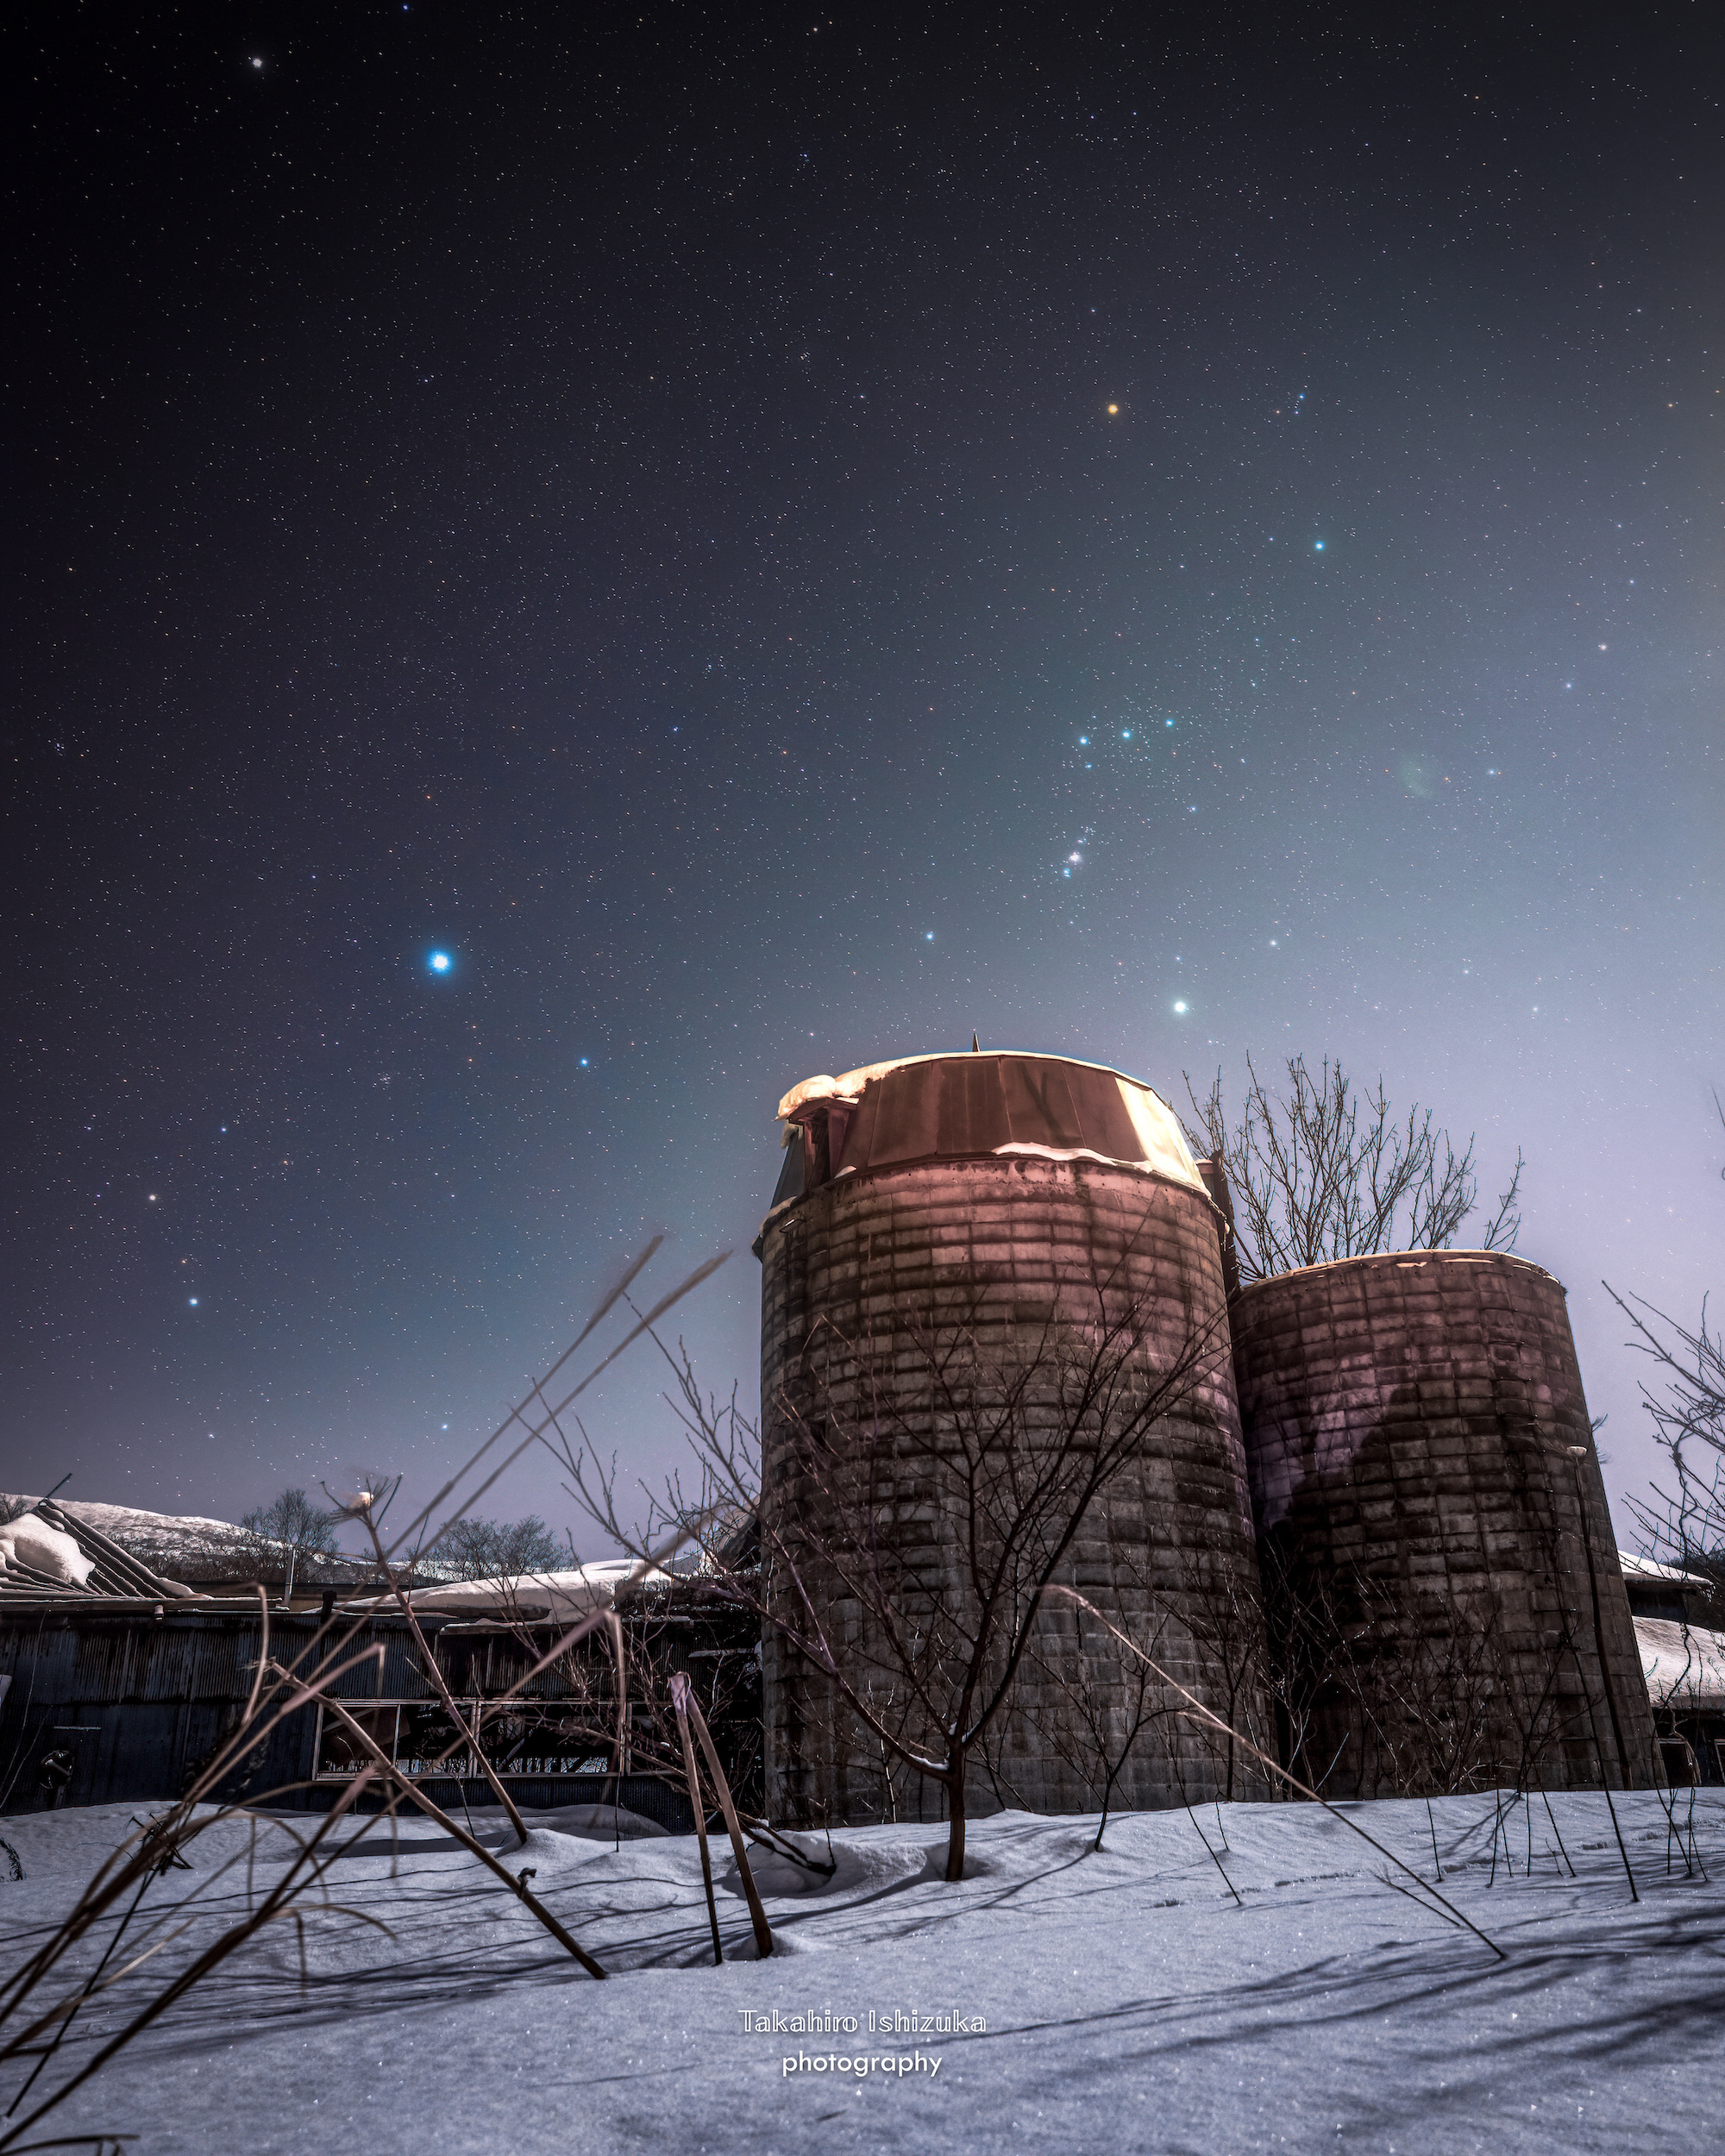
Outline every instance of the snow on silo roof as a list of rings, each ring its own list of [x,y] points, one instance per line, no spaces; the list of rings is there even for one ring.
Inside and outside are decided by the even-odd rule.
[[[793,1123],[823,1107],[845,1112],[841,1150],[831,1161],[833,1174],[930,1158],[1025,1155],[1062,1160],[1088,1159],[1165,1175],[1201,1191],[1204,1188],[1176,1115],[1152,1088],[1111,1067],[1028,1051],[975,1051],[891,1058],[838,1075],[812,1077],[789,1090],[778,1104],[779,1119]]]

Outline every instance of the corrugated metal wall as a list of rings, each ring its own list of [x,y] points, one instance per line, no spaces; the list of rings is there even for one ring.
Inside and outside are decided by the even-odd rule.
[[[240,1720],[255,1673],[261,1630],[256,1615],[154,1608],[142,1603],[136,1611],[0,1616],[0,1675],[11,1678],[0,1709],[0,1814],[122,1801],[148,1805],[177,1799]],[[300,1809],[327,1808],[341,1784],[312,1783],[317,1713],[310,1704],[285,1718],[222,1784],[220,1796]],[[329,1688],[337,1698],[434,1699],[406,1623],[385,1616],[337,1628],[341,1660],[380,1644],[382,1670],[362,1665]],[[459,1632],[448,1638],[433,1620],[425,1628],[456,1696],[495,1695],[516,1683],[536,1654],[510,1633]],[[630,1776],[623,1782],[623,1804],[680,1833],[693,1822],[682,1793],[650,1776]],[[610,1800],[612,1785],[601,1776],[510,1782],[517,1802],[533,1808]],[[320,1620],[309,1614],[272,1617],[271,1657],[289,1663],[309,1649]],[[714,1729],[743,1800],[756,1752],[746,1724]],[[484,1781],[426,1783],[438,1802],[492,1802]],[[554,1700],[562,1689],[550,1670],[529,1685],[526,1696]]]
[[[260,1637],[259,1621],[227,1614],[55,1614],[0,1621],[0,1672],[12,1678],[0,1715],[0,1809],[16,1813],[54,1805],[174,1798],[239,1719],[255,1671]],[[265,1747],[236,1771],[230,1793],[298,1780],[310,1773],[316,1714],[304,1709],[279,1725]],[[273,1647],[279,1654],[303,1647],[316,1629],[316,1620],[283,1618],[273,1627]]]

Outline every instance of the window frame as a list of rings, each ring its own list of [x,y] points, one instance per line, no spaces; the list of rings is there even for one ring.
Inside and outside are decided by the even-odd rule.
[[[370,1696],[339,1700],[336,1703],[361,1723],[383,1747],[382,1739],[370,1719],[387,1711],[394,1714],[387,1749],[392,1767],[408,1780],[483,1780],[486,1770],[469,1754],[457,1754],[436,1765],[401,1755],[404,1710],[423,1709],[448,1723],[448,1711],[436,1696],[396,1696],[380,1698]],[[503,1764],[492,1761],[492,1771],[505,1782],[607,1778],[613,1771],[609,1751],[603,1754],[586,1752],[573,1764],[572,1756],[527,1755],[533,1764]],[[325,1765],[325,1729],[335,1739],[345,1737],[339,1723],[322,1700],[318,1702],[311,1779],[315,1784],[341,1786],[352,1782],[363,1761],[345,1769]],[[481,1696],[456,1695],[455,1704],[466,1719],[487,1703]],[[524,1708],[512,1702],[509,1711],[519,1714]],[[524,1703],[530,1711],[538,1702]]]

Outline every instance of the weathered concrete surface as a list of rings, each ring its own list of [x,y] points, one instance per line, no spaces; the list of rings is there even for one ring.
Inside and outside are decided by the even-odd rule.
[[[1264,1737],[1270,1727],[1255,1676],[1240,1678],[1257,1607],[1257,1579],[1214,1212],[1194,1187],[1096,1163],[988,1157],[917,1163],[847,1175],[813,1189],[771,1217],[762,1237],[762,1388],[766,1514],[795,1539],[824,1607],[886,1702],[896,1677],[838,1572],[797,1523],[820,1502],[819,1478],[804,1471],[810,1434],[849,1461],[869,1454],[881,1476],[883,1539],[906,1577],[918,1568],[954,1597],[964,1507],[957,1489],[956,1418],[977,1420],[1021,1382],[1031,1438],[1061,1426],[1060,1384],[1082,1360],[1099,1325],[1132,1313],[1139,1369],[1166,1367],[1195,1337],[1210,1348],[1190,1395],[1153,1425],[1145,1446],[1081,1532],[1062,1575],[1153,1651],[1179,1680]],[[1071,1611],[1047,1620],[984,1767],[970,1782],[970,1806],[1081,1811],[1100,1801],[1101,1766],[1081,1728],[1087,1708],[1118,1746],[1136,1688],[1112,1645],[1088,1625],[1083,1651]],[[826,1684],[768,1633],[764,1688],[768,1804],[775,1816],[806,1821],[939,1815],[939,1792],[909,1774],[884,1775],[879,1750],[834,1720]],[[1133,1745],[1113,1794],[1115,1803],[1142,1808],[1226,1794],[1231,1767],[1191,1726],[1164,1710]],[[933,1366],[950,1357],[944,1382],[959,1370],[963,1401],[940,1399]],[[1235,1760],[1233,1794],[1258,1793]],[[1152,1686],[1148,1704],[1167,1709],[1170,1698]]]
[[[1347,1259],[1253,1283],[1235,1298],[1232,1313],[1239,1406],[1266,1594],[1291,1691],[1282,1739],[1309,1777],[1329,1774],[1325,1793],[1384,1794],[1531,1780],[1557,1786],[1645,1786],[1653,1776],[1651,1719],[1561,1284],[1539,1267],[1504,1254],[1447,1250]]]

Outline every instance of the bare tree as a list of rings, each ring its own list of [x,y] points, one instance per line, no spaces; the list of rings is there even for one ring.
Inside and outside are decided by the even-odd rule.
[[[1683,1568],[1725,1581],[1725,1332],[1710,1326],[1706,1298],[1694,1332],[1637,1298],[1620,1296],[1606,1287],[1632,1324],[1634,1345],[1652,1359],[1660,1376],[1641,1388],[1645,1407],[1669,1467],[1670,1484],[1654,1485],[1655,1505],[1638,1504],[1634,1514],[1654,1546]]]
[[[285,1490],[268,1504],[253,1508],[242,1516],[242,1525],[246,1540],[243,1554],[261,1569],[278,1561],[285,1565],[284,1599],[291,1601],[296,1570],[315,1566],[317,1559],[338,1555],[336,1531],[342,1517],[338,1511],[326,1511],[313,1503],[304,1489],[294,1488]]]
[[[460,1521],[442,1537],[434,1562],[437,1570],[460,1579],[503,1578],[557,1569],[568,1554],[545,1521],[533,1514],[511,1524],[473,1517]]]
[[[938,1787],[949,1821],[946,1877],[963,1877],[968,1775],[1048,1619],[1040,1605],[1092,1512],[1227,1352],[1219,1319],[1161,1343],[1143,1302],[1105,1286],[1085,1326],[1055,1319],[983,1337],[971,1307],[901,1328],[890,1342],[844,1338],[829,1323],[818,1326],[794,1377],[765,1408],[773,1426],[765,1483],[760,1429],[701,1390],[685,1351],[667,1352],[700,1486],[693,1498],[676,1477],[648,1499],[643,1521],[622,1517],[615,1476],[586,1451],[561,1455],[571,1493],[605,1534],[630,1553],[643,1552],[668,1524],[742,1513],[758,1523],[756,1545],[710,1539],[702,1555],[714,1589],[761,1621],[825,1693],[837,1770],[874,1754]]]
[[[1101,1852],[1116,1788],[1135,1745],[1178,1710],[1173,1696],[1157,1679],[1151,1656],[1163,1656],[1169,1618],[1160,1613],[1144,1643],[1144,1654],[1130,1651],[1106,1627],[1083,1626],[1084,1608],[1074,1608],[1075,1632],[1064,1651],[1051,1654],[1044,1641],[1032,1647],[1051,1707],[1033,1717],[1038,1733],[1088,1790],[1101,1813],[1092,1847]]]
[[[1725,1330],[1709,1324],[1708,1297],[1703,1296],[1698,1321],[1692,1331],[1638,1296],[1623,1296],[1603,1282],[1632,1326],[1632,1344],[1650,1359],[1656,1375],[1640,1386],[1643,1404],[1668,1465],[1670,1482],[1654,1484],[1652,1501],[1631,1507],[1650,1546],[1689,1573],[1709,1583],[1715,1599],[1725,1595]],[[1715,1094],[1716,1110],[1725,1126],[1725,1106]]]
[[[340,1514],[317,1507],[303,1488],[286,1489],[267,1505],[256,1507],[242,1515],[242,1525],[249,1533],[299,1553],[333,1553],[337,1546],[336,1533]]]
[[[1375,1093],[1359,1094],[1340,1063],[1327,1058],[1314,1075],[1301,1054],[1287,1061],[1288,1095],[1274,1097],[1247,1057],[1248,1085],[1240,1119],[1229,1123],[1220,1073],[1201,1102],[1186,1081],[1197,1125],[1193,1142],[1223,1165],[1232,1189],[1239,1272],[1248,1281],[1336,1259],[1389,1250],[1446,1248],[1477,1205],[1473,1138],[1458,1155],[1446,1131],[1433,1127],[1432,1112],[1411,1106],[1404,1125],[1393,1117],[1381,1077]],[[1518,1150],[1515,1171],[1477,1247],[1513,1250],[1521,1218],[1516,1209],[1523,1160]]]

